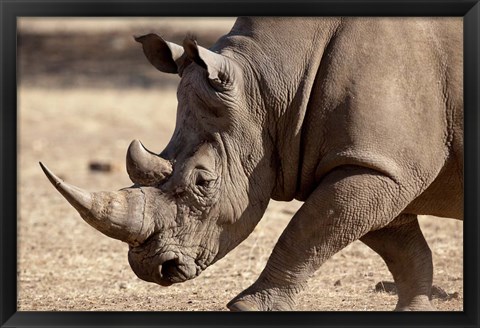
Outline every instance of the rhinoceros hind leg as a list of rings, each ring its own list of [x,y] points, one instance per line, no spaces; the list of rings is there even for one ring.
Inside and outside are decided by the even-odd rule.
[[[432,255],[428,245],[420,229],[416,215],[409,215],[405,214],[399,216],[390,224],[379,230],[371,231],[360,239],[362,241],[380,255],[385,261],[395,281],[399,298],[395,311],[435,311],[430,301],[433,273]]]

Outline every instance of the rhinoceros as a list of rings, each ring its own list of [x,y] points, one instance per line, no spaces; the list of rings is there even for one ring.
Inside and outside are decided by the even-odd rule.
[[[127,150],[127,172],[134,185],[115,192],[88,192],[62,181],[42,165],[47,177],[88,223],[106,235],[129,244],[128,261],[138,278],[165,286],[195,278],[207,267],[222,258],[249,235],[262,217],[270,200],[288,201],[295,199],[304,202],[287,226],[275,246],[263,271],[253,284],[226,305],[231,311],[294,310],[296,296],[304,289],[309,277],[330,257],[354,241],[361,240],[383,258],[392,274],[398,290],[397,310],[434,310],[430,300],[433,270],[431,253],[419,226],[417,215],[430,215],[463,220],[463,47],[461,18],[290,18],[242,17],[237,19],[232,29],[209,49],[201,46],[188,34],[181,46],[165,40],[153,33],[137,37],[149,62],[162,72],[180,75],[176,126],[170,142],[159,155],[148,150],[136,139]]]

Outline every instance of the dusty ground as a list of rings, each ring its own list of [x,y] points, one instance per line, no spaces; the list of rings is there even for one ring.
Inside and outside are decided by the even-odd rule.
[[[76,212],[49,183],[37,164],[41,160],[65,180],[89,190],[113,190],[130,185],[124,166],[125,152],[131,139],[139,138],[152,150],[159,152],[168,141],[172,131],[176,105],[175,88],[179,78],[158,73],[144,59],[140,49],[130,36],[154,31],[179,43],[187,30],[196,32],[200,43],[208,46],[219,36],[228,30],[232,20],[217,20],[213,22],[194,22],[190,20],[165,21],[160,19],[132,20],[109,19],[92,22],[76,19],[66,24],[61,20],[22,19],[20,23],[19,54],[20,58],[19,115],[19,147],[18,310],[130,310],[134,311],[201,310],[226,310],[225,304],[238,293],[252,283],[263,268],[275,242],[300,203],[271,203],[263,219],[249,238],[226,257],[208,269],[199,277],[183,284],[165,288],[139,280],[130,269],[127,260],[127,245],[104,236],[83,222]],[[309,287],[299,298],[298,310],[314,310],[335,311],[392,310],[397,296],[384,292],[375,292],[375,284],[393,280],[379,256],[359,242],[355,242],[328,261],[311,279]],[[421,226],[432,250],[435,268],[434,284],[442,288],[433,301],[438,310],[461,311],[463,307],[463,224],[457,221],[423,216]],[[112,164],[112,172],[96,173],[89,170],[91,160]]]

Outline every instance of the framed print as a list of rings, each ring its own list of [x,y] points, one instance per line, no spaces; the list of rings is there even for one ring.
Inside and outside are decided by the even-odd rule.
[[[354,326],[478,326],[478,155],[478,5],[477,1],[354,2],[321,0],[301,3],[264,1],[251,6],[234,2],[100,1],[48,1],[2,2],[2,118],[1,327],[36,326]]]

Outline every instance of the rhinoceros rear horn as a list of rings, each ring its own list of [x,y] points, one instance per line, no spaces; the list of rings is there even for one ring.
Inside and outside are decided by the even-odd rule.
[[[153,153],[145,148],[139,140],[133,140],[128,149],[126,159],[127,167],[127,171],[132,182],[145,186],[155,186],[171,174],[172,170],[172,167],[170,162]]]
[[[143,50],[145,55],[151,64],[159,70],[166,73],[178,73],[179,69],[184,59],[184,49],[180,46],[174,43],[166,41],[156,34],[151,33],[138,37],[134,37],[136,41],[142,44]]]
[[[66,183],[60,179],[41,163],[39,164],[47,177],[54,186],[79,213],[86,222],[107,236],[126,242],[133,245],[140,243],[147,237],[142,235],[143,220],[144,194],[137,188],[122,190],[115,192],[97,192],[91,193]]]

